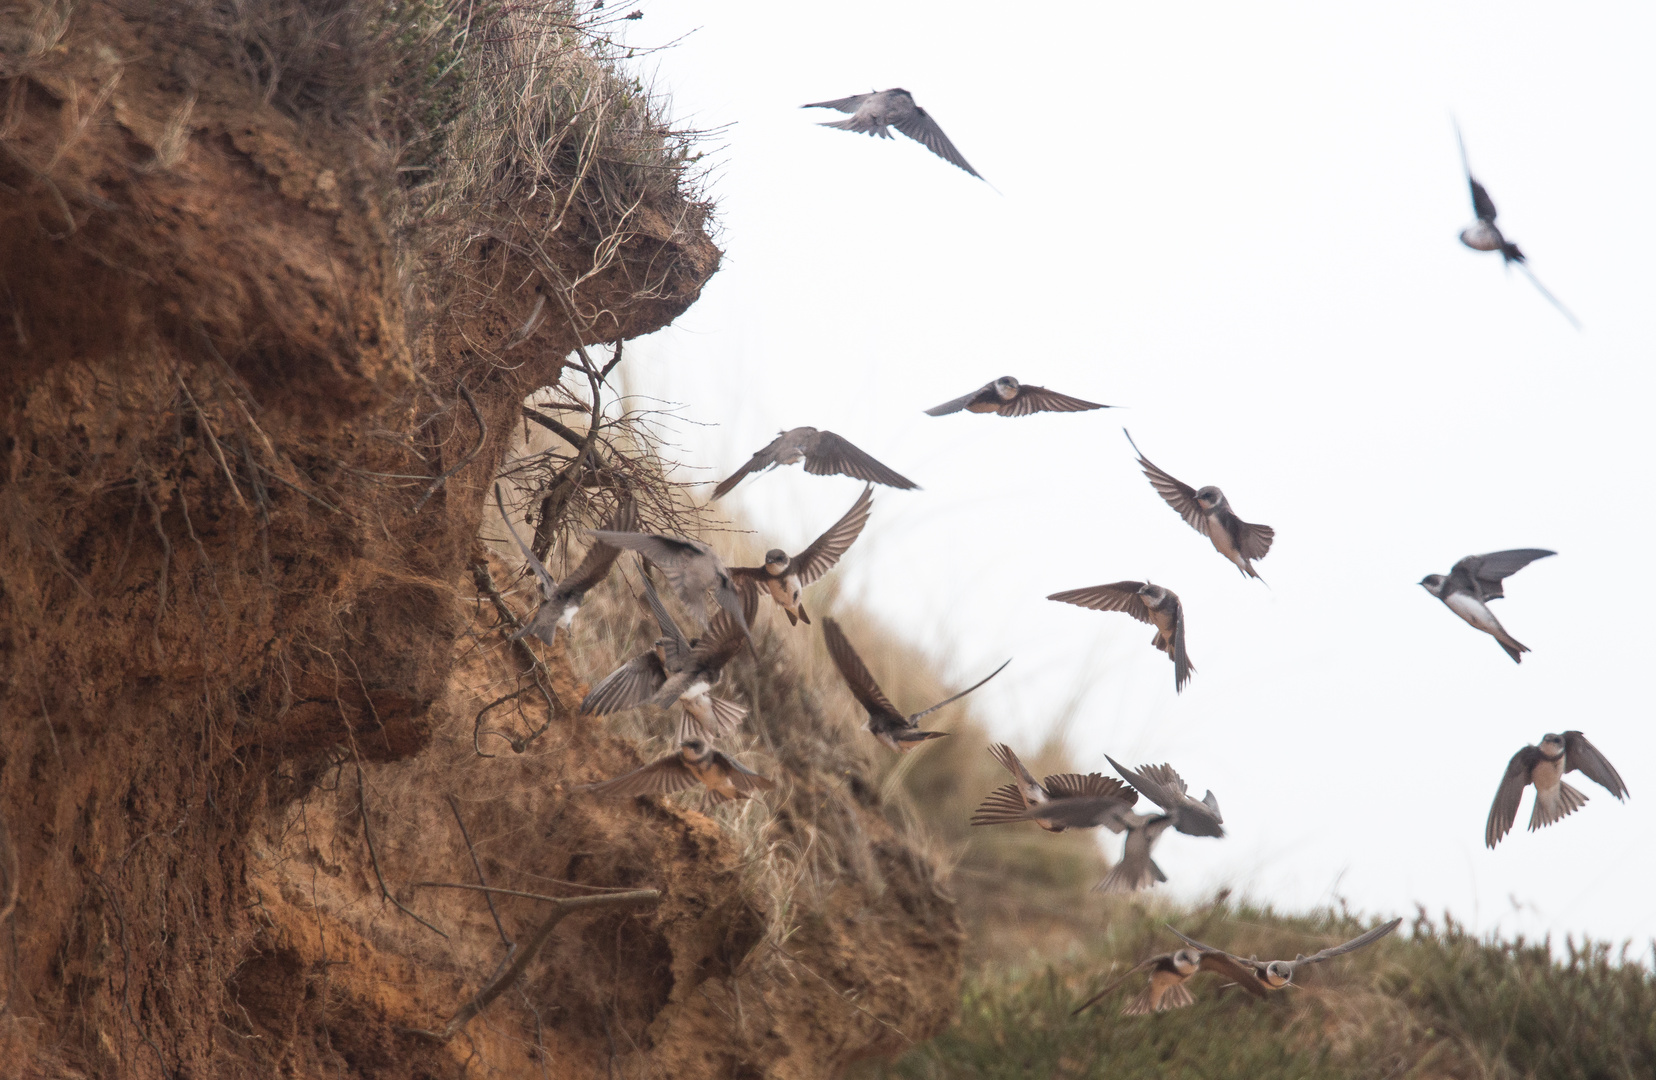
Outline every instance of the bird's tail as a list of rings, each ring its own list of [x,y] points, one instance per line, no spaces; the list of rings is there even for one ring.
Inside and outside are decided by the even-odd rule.
[[[1509,634],[1495,638],[1515,663],[1521,663],[1521,654],[1532,650],[1515,639]]]
[[[1567,783],[1561,782],[1555,792],[1543,792],[1538,789],[1528,830],[1533,831],[1550,824],[1575,811],[1587,802],[1587,796]]]

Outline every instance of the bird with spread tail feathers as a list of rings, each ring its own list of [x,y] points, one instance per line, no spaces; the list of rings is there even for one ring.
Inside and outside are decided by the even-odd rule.
[[[830,654],[853,696],[868,712],[867,730],[883,744],[896,752],[903,753],[924,741],[945,736],[947,732],[923,731],[918,728],[920,719],[968,695],[996,676],[1010,663],[1010,659],[973,686],[914,714],[903,715],[886,697],[836,621],[826,617],[823,621],[824,636]]]
[[[1002,416],[1017,417],[1032,415],[1039,412],[1080,412],[1113,407],[1072,397],[1038,386],[1021,383],[1015,378],[1007,374],[970,393],[924,411],[929,416],[943,416],[964,410],[976,413],[995,413]]]
[[[1513,827],[1525,786],[1534,785],[1536,793],[1528,829],[1534,831],[1555,822],[1579,809],[1587,801],[1587,796],[1563,780],[1564,773],[1578,770],[1622,801],[1630,794],[1619,774],[1604,755],[1580,731],[1569,730],[1561,734],[1547,733],[1539,746],[1527,745],[1512,757],[1496,794],[1486,824],[1486,846],[1492,849]]]
[[[848,120],[821,122],[821,126],[890,139],[889,127],[894,127],[908,137],[920,143],[933,153],[977,178],[983,179],[955,147],[929,113],[915,102],[913,96],[903,88],[891,89],[807,104],[801,108],[826,108],[852,114]]]
[[[537,577],[541,602],[535,613],[511,634],[509,640],[514,641],[531,634],[551,646],[559,628],[568,631],[587,592],[605,578],[621,552],[619,548],[601,541],[593,543],[579,565],[561,582],[555,582],[543,563],[518,534],[504,506],[499,484],[494,487],[495,499],[502,519],[524,557],[525,563]],[[637,505],[628,497],[617,509],[605,528],[626,531],[637,527]]]
[[[1195,670],[1186,653],[1185,640],[1185,621],[1179,597],[1172,591],[1149,582],[1121,581],[1112,583],[1050,594],[1047,599],[1095,610],[1122,612],[1157,628],[1150,644],[1168,655],[1174,664],[1176,691],[1181,692]]]
[[[837,434],[808,427],[800,427],[780,433],[777,438],[753,454],[748,461],[716,486],[711,498],[717,500],[730,492],[749,474],[803,461],[805,472],[814,475],[845,475],[868,482],[905,490],[918,488],[916,484],[881,463]]]
[[[844,516],[796,556],[790,556],[780,548],[767,551],[762,567],[731,567],[730,574],[740,587],[755,591],[764,590],[785,613],[792,625],[811,622],[802,602],[802,590],[828,572],[858,537],[867,523],[871,509],[872,485],[868,485]]]
[[[1043,830],[1056,833],[1072,828],[1088,828],[1106,824],[1116,812],[1131,810],[1139,794],[1118,780],[1095,773],[1085,775],[1070,773],[1050,775],[1037,782],[1016,754],[1006,744],[994,743],[988,747],[989,753],[1014,776],[1014,782],[998,788],[983,800],[968,824],[974,826],[989,825],[1034,820]],[[1085,806],[1083,813],[1069,812]]]
[[[1147,988],[1123,1007],[1121,1016],[1137,1016],[1191,1005],[1195,1001],[1186,984],[1197,972],[1206,971],[1223,975],[1259,998],[1267,995],[1247,968],[1222,952],[1181,949],[1147,958],[1110,983],[1072,1011],[1071,1015],[1078,1015],[1103,999],[1142,970],[1150,968]]]
[[[1267,556],[1274,539],[1274,530],[1269,526],[1242,521],[1232,510],[1221,488],[1210,485],[1194,489],[1148,461],[1124,428],[1124,433],[1138,458],[1138,463],[1158,494],[1195,530],[1208,538],[1218,552],[1234,564],[1247,576],[1258,579],[1260,575],[1253,569],[1252,562]]]
[[[575,787],[600,796],[616,797],[670,794],[702,785],[706,789],[708,801],[715,803],[751,798],[756,792],[774,789],[774,781],[744,766],[734,758],[714,748],[686,716],[681,722],[676,751],[633,771],[606,781]]]
[[[1206,961],[1210,957],[1223,957],[1245,971],[1244,977],[1234,977],[1237,984],[1258,996],[1264,996],[1265,991],[1282,989],[1292,984],[1300,967],[1321,963],[1366,947],[1395,931],[1402,922],[1402,918],[1396,918],[1339,945],[1327,948],[1309,956],[1298,955],[1292,960],[1263,961],[1253,957],[1245,959],[1201,943],[1170,926],[1170,930]]]
[[[1448,575],[1430,574],[1418,583],[1470,625],[1494,637],[1515,663],[1521,663],[1521,654],[1530,650],[1510,635],[1487,606],[1489,601],[1504,597],[1504,579],[1536,560],[1554,555],[1553,551],[1542,549],[1515,549],[1474,556],[1467,556],[1456,563]]]

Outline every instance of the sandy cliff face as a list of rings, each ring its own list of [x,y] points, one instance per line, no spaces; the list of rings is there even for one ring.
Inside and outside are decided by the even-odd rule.
[[[853,1057],[898,1051],[946,1022],[959,970],[952,904],[854,776],[818,774],[804,758],[780,763],[779,814],[748,833],[664,800],[607,805],[569,797],[570,786],[636,764],[633,744],[571,713],[580,692],[561,646],[545,653],[548,696],[524,698],[522,730],[548,725],[521,753],[477,754],[472,733],[477,711],[529,675],[472,582],[483,501],[527,393],[552,381],[574,345],[632,337],[663,326],[693,301],[720,258],[690,207],[639,206],[619,235],[574,213],[528,260],[507,237],[477,236],[467,250],[474,277],[504,284],[465,303],[433,304],[386,207],[391,182],[361,133],[298,120],[271,104],[222,46],[112,4],[29,5],[0,12],[0,821],[0,908],[14,900],[0,942],[0,1073],[36,1077],[827,1075]],[[653,910],[571,916],[517,986],[448,1043],[430,1039],[542,916],[533,899],[414,887],[413,881],[475,882],[480,871],[496,887],[563,896],[618,886],[661,890]],[[750,883],[757,861],[826,814],[841,822],[843,871],[807,906],[783,913]],[[558,273],[571,306],[505,353],[535,305],[537,273]]]

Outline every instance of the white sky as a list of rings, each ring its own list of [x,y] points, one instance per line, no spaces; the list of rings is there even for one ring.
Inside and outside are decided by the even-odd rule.
[[[1656,8],[1641,4],[1433,3],[929,4],[655,3],[629,31],[640,45],[690,37],[648,62],[681,120],[729,127],[715,183],[727,263],[679,323],[628,351],[632,384],[683,404],[682,453],[717,480],[783,428],[806,424],[837,431],[925,487],[918,493],[878,489],[871,527],[843,564],[845,586],[965,680],[1016,659],[974,702],[997,736],[1033,749],[1077,692],[1085,692],[1068,737],[1082,767],[1166,760],[1221,801],[1230,835],[1220,843],[1169,834],[1156,853],[1176,895],[1195,897],[1227,883],[1289,909],[1345,898],[1372,913],[1449,912],[1479,928],[1648,941],[1656,931],[1656,737],[1648,691],[1652,576],[1637,562],[1656,529],[1650,479],[1656,162]],[[1626,805],[1574,773],[1590,804],[1560,825],[1529,835],[1527,797],[1514,833],[1493,854],[1482,847],[1484,819],[1508,758],[1522,745],[1564,728],[1582,729],[1618,767],[1633,793]],[[1152,460],[1189,484],[1220,484],[1244,518],[1277,528],[1262,584],[1245,580],[1156,496],[1134,465],[1123,423]],[[1533,651],[1519,667],[1414,583],[1467,554],[1530,545],[1561,552],[1513,577],[1496,614]],[[892,143],[820,128],[799,103],[904,85],[1002,195],[900,137]],[[1181,593],[1197,675],[1181,697],[1146,625],[1045,601],[1054,590],[1146,576]],[[858,482],[805,476],[796,466],[749,481],[731,497],[769,542],[796,550],[851,505]],[[1450,124],[1459,116],[1474,167],[1539,276],[1586,324],[1577,334],[1521,277],[1456,242],[1471,213]],[[1129,408],[1076,415],[925,417],[921,411],[1003,374]]]

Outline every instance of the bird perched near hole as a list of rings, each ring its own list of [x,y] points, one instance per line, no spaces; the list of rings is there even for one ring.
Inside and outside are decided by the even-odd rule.
[[[1203,944],[1173,928],[1168,928],[1200,955],[1204,964],[1214,957],[1224,958],[1243,970],[1246,977],[1231,976],[1241,986],[1257,996],[1264,996],[1264,991],[1279,990],[1291,985],[1300,968],[1324,962],[1366,947],[1395,931],[1402,922],[1402,918],[1396,918],[1339,945],[1324,949],[1310,956],[1298,955],[1292,960],[1261,961],[1254,957],[1244,959]]]
[[[1148,968],[1150,972],[1146,989],[1121,1009],[1124,1016],[1144,1015],[1192,1005],[1194,999],[1186,984],[1197,972],[1208,971],[1223,975],[1258,997],[1266,996],[1264,990],[1246,968],[1222,952],[1203,952],[1196,949],[1182,949],[1148,958],[1111,982],[1074,1010],[1071,1015],[1078,1015],[1103,999],[1139,972]]]
[[[943,737],[947,732],[921,731],[918,723],[921,718],[971,693],[997,675],[1010,663],[1010,659],[976,684],[922,711],[907,715],[900,712],[883,693],[836,621],[830,618],[823,620],[824,636],[830,654],[853,696],[868,712],[867,730],[890,749],[902,753],[927,740]]]
[[[706,789],[708,801],[715,803],[751,798],[756,792],[774,789],[774,781],[744,766],[734,758],[714,748],[686,717],[681,723],[676,751],[627,774],[605,781],[574,788],[610,797],[665,795],[702,785]]]
[[[1180,600],[1175,592],[1149,582],[1121,581],[1113,583],[1050,594],[1047,599],[1096,610],[1122,612],[1157,628],[1150,644],[1168,655],[1174,664],[1176,692],[1181,692],[1195,670],[1186,653],[1185,640],[1185,623]]]
[[[717,485],[712,495],[715,500],[727,494],[744,478],[751,473],[803,461],[805,472],[814,475],[843,475],[899,489],[915,489],[918,485],[892,470],[835,433],[808,427],[800,427],[780,433],[776,439],[758,451],[735,472]]]
[[[787,615],[791,625],[811,621],[802,604],[802,590],[828,572],[858,537],[866,524],[871,510],[872,487],[870,484],[843,517],[796,556],[790,556],[780,548],[767,551],[763,566],[731,568],[732,577],[743,589],[764,590]]]
[[[1470,625],[1494,637],[1515,663],[1521,663],[1521,654],[1531,651],[1510,635],[1487,606],[1489,601],[1504,597],[1504,579],[1536,560],[1554,555],[1553,551],[1542,549],[1515,549],[1464,558],[1456,563],[1448,575],[1430,574],[1418,583]]]
[[[1138,457],[1138,463],[1155,490],[1192,528],[1208,538],[1218,552],[1238,567],[1247,577],[1260,578],[1251,563],[1266,556],[1274,540],[1274,529],[1265,525],[1244,522],[1234,513],[1221,489],[1211,485],[1195,488],[1178,480],[1149,461],[1124,429],[1130,444]]]
[[[966,395],[926,410],[928,416],[941,416],[964,410],[976,413],[996,413],[1002,416],[1016,417],[1031,415],[1038,412],[1080,412],[1113,407],[1079,399],[1040,387],[1021,383],[1007,374]]]
[[[1138,798],[1137,793],[1118,780],[1095,773],[1084,775],[1070,773],[1050,775],[1038,783],[1011,748],[1001,742],[988,746],[989,753],[1014,776],[1014,782],[1000,787],[984,799],[968,823],[973,826],[988,825],[1033,820],[1047,831],[1057,833],[1072,828],[1088,828],[1105,824],[1117,810],[1129,811]],[[1088,808],[1085,813],[1074,813],[1070,803]]]
[[[587,592],[606,577],[621,549],[600,541],[592,544],[582,561],[562,582],[555,582],[542,562],[518,534],[503,504],[500,488],[496,483],[494,490],[497,507],[507,528],[523,555],[526,564],[536,576],[542,601],[535,613],[511,634],[509,640],[515,641],[531,633],[550,647],[559,628],[568,631]],[[636,504],[628,497],[617,509],[606,527],[613,530],[630,530],[637,527]]]
[[[1543,737],[1540,746],[1527,745],[1512,757],[1497,792],[1486,823],[1486,846],[1493,849],[1513,826],[1525,786],[1533,785],[1536,792],[1528,831],[1549,825],[1580,808],[1588,797],[1564,781],[1564,773],[1578,770],[1607,790],[1619,800],[1625,800],[1629,790],[1607,758],[1579,731],[1571,730],[1562,734],[1550,733]]]
[[[889,127],[894,127],[908,137],[920,143],[933,153],[977,178],[983,179],[951,142],[927,111],[916,104],[912,95],[902,87],[803,105],[802,108],[826,108],[852,114],[848,120],[825,122],[818,125],[890,139]]]
[[[1464,171],[1470,190],[1476,221],[1461,231],[1459,238],[1466,247],[1482,252],[1500,251],[1505,266],[1517,265],[1538,291],[1577,329],[1581,328],[1580,322],[1537,278],[1528,264],[1527,258],[1517,245],[1506,238],[1496,223],[1497,210],[1487,190],[1471,173],[1466,151],[1459,127],[1456,122],[1455,131]]]

